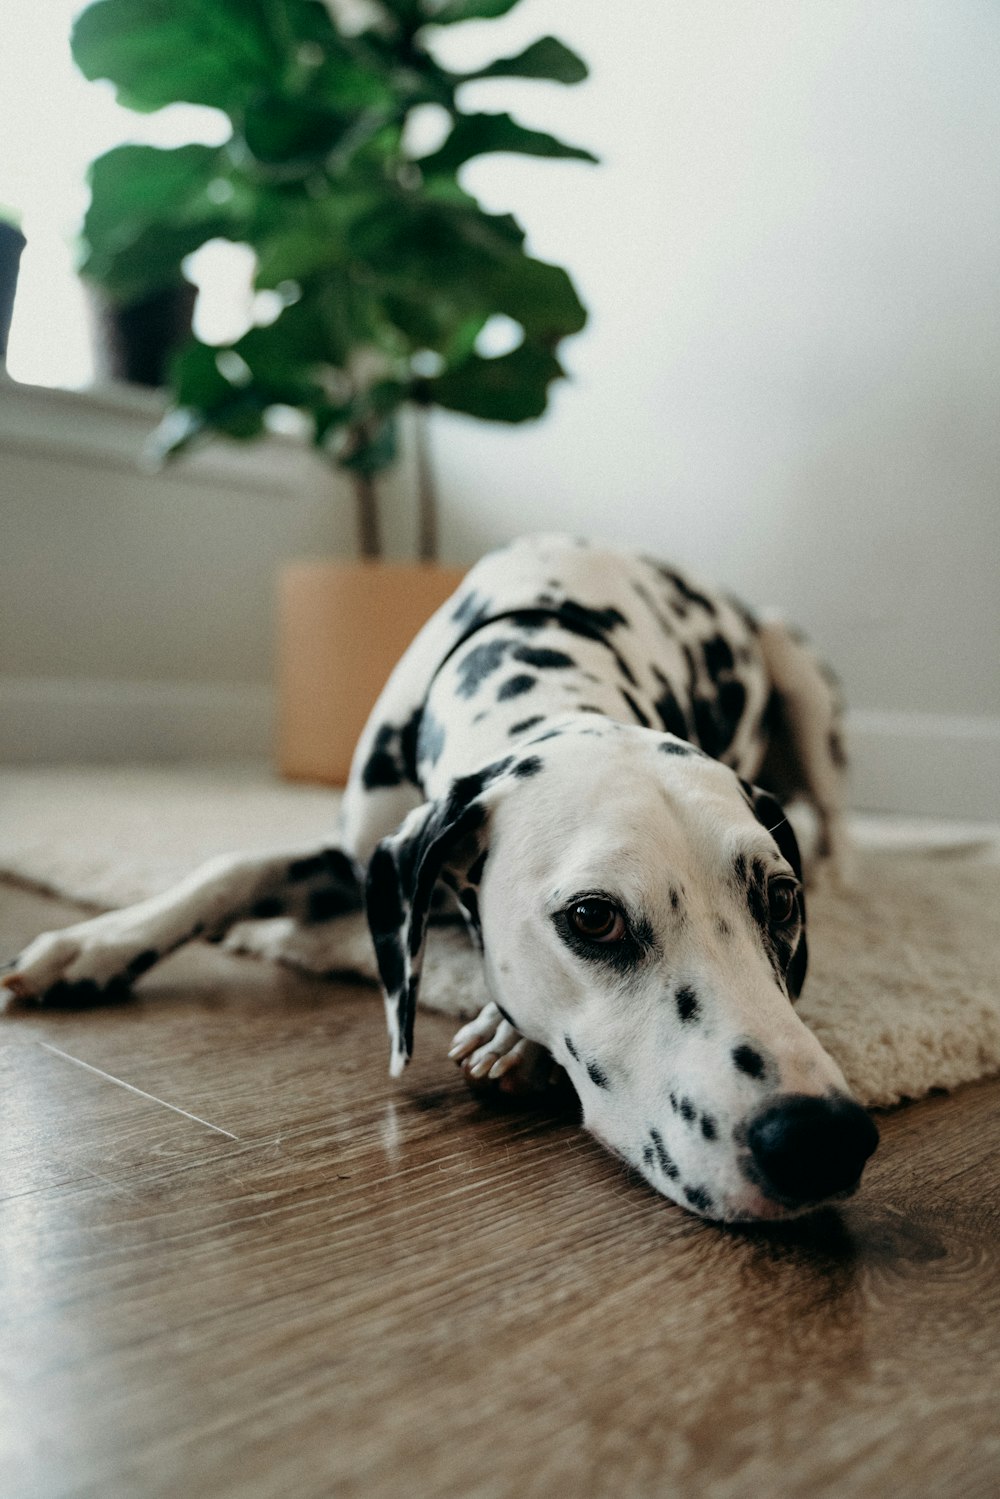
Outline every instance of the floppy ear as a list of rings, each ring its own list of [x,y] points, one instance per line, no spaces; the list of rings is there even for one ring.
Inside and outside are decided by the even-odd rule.
[[[396,832],[379,843],[371,857],[366,884],[366,908],[384,994],[391,1044],[390,1075],[399,1077],[412,1055],[414,1022],[427,923],[434,887],[440,878],[459,887],[465,875],[486,849],[489,809],[483,792],[507,770],[509,759],[476,774],[456,780],[447,796],[427,803],[411,812]],[[477,920],[473,896],[459,897],[471,918]]]
[[[742,785],[756,817],[774,838],[782,855],[792,867],[800,883],[798,896],[801,923],[798,943],[792,954],[785,975],[790,997],[799,998],[805,979],[808,961],[808,949],[806,935],[806,916],[802,860],[796,836],[783,809],[773,797],[758,787],[742,780]]]

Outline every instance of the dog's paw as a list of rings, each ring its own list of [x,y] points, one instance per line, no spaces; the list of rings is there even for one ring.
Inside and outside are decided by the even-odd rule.
[[[114,925],[103,916],[39,936],[20,954],[0,977],[0,985],[16,1000],[36,1000],[57,1003],[90,1003],[106,997],[117,996],[158,959],[159,953],[143,948],[115,933]]]
[[[501,1092],[514,1094],[535,1093],[548,1090],[558,1070],[546,1049],[524,1037],[501,1013],[492,1001],[486,1004],[479,1015],[456,1033],[448,1054],[460,1067],[469,1082],[481,1086],[494,1086]]]

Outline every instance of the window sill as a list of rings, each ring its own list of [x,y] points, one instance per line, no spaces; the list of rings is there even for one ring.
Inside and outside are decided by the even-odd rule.
[[[319,459],[304,442],[282,433],[244,444],[214,440],[167,467],[158,465],[146,456],[147,441],[167,407],[166,397],[158,391],[113,382],[85,390],[69,390],[21,384],[0,373],[0,453],[21,453],[94,467],[165,476],[176,483],[217,486],[270,495],[301,495],[304,488],[315,486],[318,472],[327,472]]]

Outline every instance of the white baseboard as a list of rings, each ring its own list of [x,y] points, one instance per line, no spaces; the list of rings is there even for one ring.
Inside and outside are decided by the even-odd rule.
[[[0,761],[22,764],[109,763],[258,758],[269,755],[272,742],[273,694],[266,684],[110,681],[104,680],[0,677]]]
[[[38,764],[152,762],[267,757],[272,743],[273,695],[267,684],[239,685],[231,684],[0,678],[0,762]],[[1000,718],[856,710],[848,715],[847,731],[851,760],[851,804],[856,810],[927,817],[1000,821]]]
[[[851,767],[851,804],[858,811],[898,813],[926,817],[1000,821],[1000,718],[857,710],[847,714],[846,731]]]

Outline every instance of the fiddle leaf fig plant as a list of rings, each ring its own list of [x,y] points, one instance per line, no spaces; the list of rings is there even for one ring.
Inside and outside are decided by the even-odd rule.
[[[210,432],[248,440],[262,434],[270,407],[293,407],[306,414],[316,447],[355,479],[363,554],[380,551],[375,480],[395,460],[401,408],[439,406],[494,421],[518,422],[540,416],[561,369],[558,345],[583,327],[587,315],[567,272],[528,254],[523,230],[511,215],[487,213],[458,180],[463,164],[486,153],[505,152],[592,162],[592,153],[516,122],[508,113],[465,112],[460,101],[464,84],[488,78],[529,78],[574,85],[588,75],[581,58],[551,36],[472,72],[456,73],[437,62],[432,45],[437,28],[502,16],[519,0],[365,0],[366,26],[350,30],[329,0],[98,0],[77,18],[72,37],[73,56],[86,77],[112,80],[121,103],[145,112],[179,101],[212,106],[227,115],[232,131],[222,146],[189,145],[169,150],[128,144],[102,155],[91,167],[92,200],[83,226],[82,274],[123,303],[181,283],[185,258],[213,238],[247,244],[256,252],[256,290],[271,292],[267,317],[227,347],[192,340],[175,358],[170,376],[174,407],[159,431],[160,450],[169,457]],[[420,154],[410,146],[412,113],[427,104],[446,111],[447,131],[438,149]],[[498,314],[516,324],[516,346],[496,358],[482,352],[479,335]],[[431,482],[423,444],[421,555],[435,551]]]

